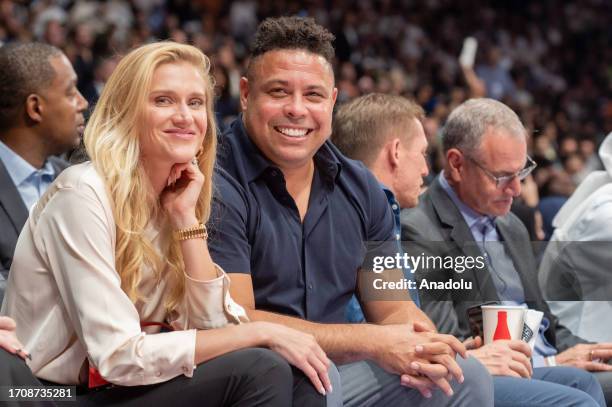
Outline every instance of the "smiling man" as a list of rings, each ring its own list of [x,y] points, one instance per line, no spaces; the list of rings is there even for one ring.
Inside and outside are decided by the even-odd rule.
[[[43,43],[17,43],[0,47],[0,231],[0,301],[3,293],[3,278],[8,276],[18,235],[28,216],[28,212],[56,177],[69,164],[55,156],[62,154],[78,146],[84,127],[84,112],[88,104],[76,88],[77,77],[69,60],[59,49]]]
[[[337,370],[305,360],[307,375],[331,405],[391,405],[395,406],[492,405],[492,381],[485,368],[474,359],[454,358],[457,353],[465,355],[465,347],[453,337],[436,333],[432,323],[405,294],[397,301],[366,301],[362,304],[371,324],[345,324],[345,309],[353,294],[360,291],[356,273],[364,264],[366,241],[395,241],[393,214],[377,181],[365,167],[345,157],[328,141],[331,131],[332,113],[337,93],[331,64],[334,54],[331,34],[312,20],[292,17],[265,20],[257,30],[247,76],[241,80],[241,116],[221,139],[216,177],[217,192],[210,224],[211,237],[209,245],[213,259],[231,275],[231,296],[246,309],[251,320],[272,321],[310,333],[337,364],[341,380],[333,380],[334,390],[326,382]],[[309,404],[315,397],[305,384],[295,404]]]

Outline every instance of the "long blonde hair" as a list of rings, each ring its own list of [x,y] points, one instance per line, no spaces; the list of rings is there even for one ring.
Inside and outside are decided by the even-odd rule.
[[[178,243],[171,240],[160,256],[143,233],[151,220],[165,219],[163,211],[142,166],[139,136],[144,130],[144,108],[155,68],[165,63],[188,62],[200,70],[205,81],[206,99],[207,128],[202,147],[197,155],[200,169],[205,176],[205,181],[196,206],[196,215],[203,223],[209,219],[212,190],[212,179],[217,139],[215,117],[213,111],[213,81],[210,74],[210,61],[200,50],[193,46],[171,42],[160,42],[142,46],[133,50],[122,59],[108,80],[85,130],[84,143],[88,154],[99,175],[103,178],[109,194],[116,225],[115,265],[121,280],[121,287],[134,303],[142,299],[138,290],[142,267],[146,265],[156,271],[158,279],[168,278],[171,290],[165,304],[169,311],[177,307],[184,295],[184,266]],[[165,264],[170,270],[167,276],[161,276]],[[170,229],[165,221],[165,232]]]

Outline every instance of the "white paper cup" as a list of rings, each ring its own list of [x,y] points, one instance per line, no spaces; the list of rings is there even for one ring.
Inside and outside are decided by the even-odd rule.
[[[523,329],[524,315],[526,308],[518,306],[492,305],[482,305],[484,337],[484,344],[492,343],[495,340],[502,340],[506,339],[519,340],[521,339]]]
[[[527,342],[533,351],[535,346],[536,338],[538,335],[539,330],[543,316],[543,312],[530,309],[526,309],[524,315],[524,325],[523,330],[521,335],[521,339]]]

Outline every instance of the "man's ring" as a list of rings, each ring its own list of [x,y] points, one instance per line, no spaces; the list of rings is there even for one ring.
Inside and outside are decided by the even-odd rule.
[[[191,161],[191,163],[195,166],[199,165],[198,164],[197,158],[194,157]]]
[[[593,361],[593,352],[595,351],[591,350],[590,349],[589,356],[589,360],[592,361]]]

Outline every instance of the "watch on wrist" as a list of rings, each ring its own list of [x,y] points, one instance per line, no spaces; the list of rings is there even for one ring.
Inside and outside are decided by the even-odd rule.
[[[184,240],[201,238],[205,240],[208,238],[208,234],[207,229],[203,222],[199,224],[186,228],[176,230],[173,232],[174,238],[180,241]]]

